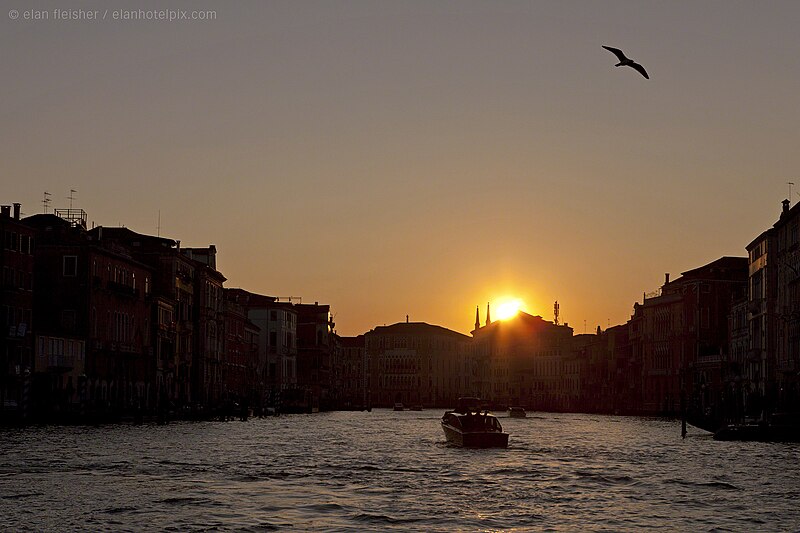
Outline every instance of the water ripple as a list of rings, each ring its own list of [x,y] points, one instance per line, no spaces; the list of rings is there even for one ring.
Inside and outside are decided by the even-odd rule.
[[[0,514],[5,521],[1,529],[48,531],[95,530],[234,531],[626,531],[641,530],[690,531],[788,531],[800,529],[800,464],[798,444],[719,443],[697,433],[682,441],[678,422],[659,419],[539,413],[526,419],[501,419],[512,437],[508,450],[465,450],[448,445],[441,434],[438,411],[417,413],[375,410],[371,413],[327,413],[252,419],[246,423],[177,423],[161,426],[48,427],[0,429]]]

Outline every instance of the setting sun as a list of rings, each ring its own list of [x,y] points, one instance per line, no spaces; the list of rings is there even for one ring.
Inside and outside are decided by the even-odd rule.
[[[500,303],[497,307],[497,316],[500,320],[504,320],[510,318],[514,316],[519,312],[522,307],[523,303],[520,299],[514,299],[512,300],[504,301]]]

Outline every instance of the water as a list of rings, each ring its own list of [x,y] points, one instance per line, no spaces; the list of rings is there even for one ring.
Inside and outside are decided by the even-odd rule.
[[[242,422],[175,423],[165,426],[50,427],[0,430],[0,530],[19,531],[117,530],[356,531],[627,531],[656,528],[671,531],[791,531],[800,529],[800,444],[716,442],[697,429],[681,441],[679,422],[651,419],[564,414],[531,414],[525,419],[500,418],[511,437],[508,450],[465,450],[447,446],[439,423],[440,411],[404,412],[379,411],[286,416]]]

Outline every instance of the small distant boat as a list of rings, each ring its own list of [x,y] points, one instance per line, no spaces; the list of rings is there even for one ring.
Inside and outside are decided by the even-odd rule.
[[[487,411],[481,413],[479,398],[459,398],[458,407],[454,410],[445,412],[441,420],[442,427],[448,442],[461,447],[480,448],[490,448],[497,447],[504,448],[508,446],[509,434],[504,432],[498,419]]]
[[[393,410],[396,411],[402,411],[404,410],[404,406],[403,403],[397,402],[399,403],[395,403],[394,406]]]
[[[800,442],[800,424],[795,420],[788,419],[784,421],[780,415],[774,415],[774,418],[768,422],[756,422],[725,425],[714,433],[714,440],[723,441],[750,441],[773,442]]]
[[[412,411],[422,411],[423,409],[423,405],[419,404],[415,404],[410,407],[411,412]]]
[[[524,408],[522,407],[509,407],[508,412],[508,416],[514,418],[525,418],[526,416],[526,412]]]

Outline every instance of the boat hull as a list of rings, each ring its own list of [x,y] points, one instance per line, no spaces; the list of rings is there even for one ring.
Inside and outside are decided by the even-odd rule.
[[[471,448],[506,448],[508,445],[509,434],[502,432],[464,432],[447,424],[442,423],[443,430],[448,442],[460,447]]]

